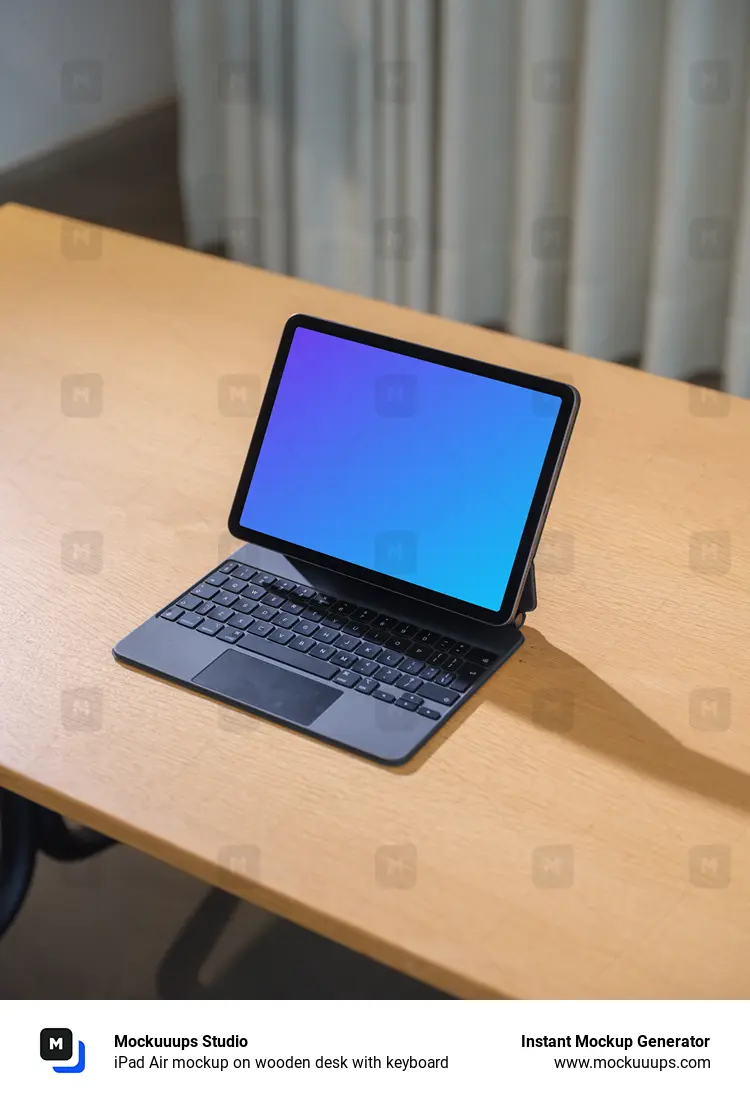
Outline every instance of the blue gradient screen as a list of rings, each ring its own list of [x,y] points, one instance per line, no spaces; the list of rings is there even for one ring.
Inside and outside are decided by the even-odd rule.
[[[295,331],[241,517],[242,526],[492,611],[500,608],[561,403],[559,397],[300,327]]]

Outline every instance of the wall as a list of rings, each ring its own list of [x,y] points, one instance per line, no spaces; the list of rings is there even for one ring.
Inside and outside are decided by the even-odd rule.
[[[171,0],[0,0],[0,171],[97,130],[174,94],[171,36]]]

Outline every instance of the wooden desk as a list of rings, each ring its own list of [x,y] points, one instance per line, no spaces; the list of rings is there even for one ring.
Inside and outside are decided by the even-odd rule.
[[[457,994],[526,997],[750,997],[750,746],[747,735],[750,710],[750,403],[493,333],[111,232],[82,232],[54,217],[7,205],[0,211],[1,569],[3,591],[0,783],[268,908]],[[526,646],[406,770],[387,770],[115,664],[110,645],[233,548],[224,523],[284,319],[301,310],[529,371],[571,378],[582,392],[582,408],[538,562],[540,608],[529,618]]]

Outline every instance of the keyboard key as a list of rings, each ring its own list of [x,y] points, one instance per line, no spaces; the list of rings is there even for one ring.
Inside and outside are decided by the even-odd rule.
[[[441,716],[439,712],[427,707],[423,707],[419,708],[418,713],[424,717],[434,720],[439,719]]]
[[[295,582],[281,578],[277,578],[273,583],[272,587],[276,592],[285,593],[293,592],[295,588]]]
[[[294,640],[289,643],[289,647],[300,652],[308,652],[315,644],[314,639],[300,635],[295,635]]]
[[[179,625],[192,629],[199,625],[203,621],[202,617],[197,615],[193,612],[185,611],[178,621]]]
[[[192,595],[186,595],[178,601],[178,606],[188,611],[193,611],[203,603],[202,598]]]
[[[450,706],[460,697],[458,693],[448,688],[437,687],[431,683],[423,683],[418,690],[417,694],[445,706]]]
[[[385,650],[379,654],[379,663],[394,667],[400,664],[400,663],[403,658],[403,654],[393,652],[389,650]]]
[[[444,672],[434,678],[433,683],[439,686],[447,686],[454,678],[453,674],[448,672]]]
[[[238,648],[245,649],[269,657],[287,665],[304,670],[329,681],[340,671],[336,666],[316,658],[310,654],[292,650],[291,646],[280,646],[266,638],[254,636],[251,632],[237,642]],[[259,626],[269,625],[260,622]]]
[[[337,648],[347,651],[352,651],[356,649],[359,653],[360,639],[347,634],[342,634],[338,639],[336,643]]]
[[[417,705],[421,705],[423,701],[421,696],[415,694],[411,692],[405,692],[402,696],[402,698],[415,702]]]
[[[392,632],[396,637],[411,638],[417,633],[417,628],[411,624],[403,622],[399,622],[392,630]]]
[[[323,643],[317,643],[312,652],[312,656],[323,661],[328,661],[336,652],[335,647],[331,645]]]
[[[444,651],[434,651],[433,656],[431,659],[431,663],[443,670],[447,668],[445,667],[455,659],[451,653]]]
[[[265,594],[265,590],[256,584],[249,584],[246,589],[244,595],[255,601],[261,600]]]
[[[358,608],[351,616],[352,620],[361,623],[365,624],[369,623],[376,618],[377,613],[366,608]]]
[[[270,621],[275,619],[277,612],[275,608],[263,605],[258,605],[253,613],[255,618],[264,621]]]
[[[282,610],[283,610],[294,615],[299,615],[304,609],[303,605],[295,601],[287,600],[282,606]]]
[[[439,673],[440,669],[432,664],[423,668],[420,673],[421,678],[428,681],[433,680],[435,676]]]
[[[254,568],[244,565],[239,565],[233,572],[233,577],[239,580],[246,581],[250,581],[254,576],[256,571]]]
[[[250,628],[249,632],[260,637],[264,637],[270,633],[271,633],[274,628],[271,623],[256,620]]]
[[[211,619],[222,623],[226,622],[233,617],[234,613],[233,609],[224,607],[217,607],[208,615]]]
[[[207,584],[203,581],[192,590],[193,595],[200,597],[203,600],[211,600],[218,590],[217,586]]]
[[[332,598],[322,594],[318,594],[312,598],[312,603],[317,609],[324,610],[331,608],[334,602]]]
[[[273,608],[280,608],[285,601],[282,596],[273,594],[268,594],[263,598],[262,603]]]
[[[428,661],[433,651],[430,646],[419,643],[410,646],[406,651],[408,656],[418,659],[424,662]]]
[[[360,679],[359,675],[349,670],[342,670],[333,680],[334,683],[349,687],[355,687]]]
[[[446,671],[444,672],[456,672],[463,668],[464,661],[460,657],[456,657],[454,653],[449,653],[446,658],[440,662],[440,667]]]
[[[230,626],[225,626],[217,636],[218,639],[233,644],[240,638],[243,636],[243,631],[234,628]]]
[[[376,630],[369,627],[363,631],[364,638],[369,641],[382,645],[386,643],[390,637],[388,631],[384,630]]]
[[[343,628],[345,622],[345,618],[337,614],[332,613],[323,618],[323,625],[327,626],[331,626],[339,629]]]
[[[416,636],[416,641],[419,643],[431,646],[436,642],[439,636],[435,633],[428,630],[420,630]]]
[[[177,621],[183,613],[183,609],[175,605],[174,605],[162,613],[161,617],[171,621]]]
[[[434,648],[439,651],[446,652],[451,651],[454,644],[452,639],[446,637],[438,638],[438,641],[434,643]]]
[[[196,613],[200,615],[208,615],[212,611],[214,606],[211,601],[206,600],[201,603],[198,608],[195,609]]]
[[[452,651],[454,655],[459,656],[465,656],[469,652],[471,648],[469,644],[465,643],[455,642]]]
[[[362,658],[359,658],[353,666],[354,670],[367,677],[372,677],[378,669],[378,664],[374,661]]]
[[[372,658],[376,657],[381,652],[381,647],[369,641],[364,641],[357,647],[357,653],[363,657]]]
[[[214,603],[227,607],[232,606],[238,599],[237,595],[230,592],[221,591],[223,592],[218,592],[214,599]]]
[[[315,638],[320,642],[332,643],[338,638],[339,632],[331,627],[321,626],[316,629]]]
[[[227,577],[225,573],[221,571],[217,571],[205,579],[204,583],[212,585],[218,588],[222,586],[227,579]]]
[[[395,705],[408,711],[417,711],[419,704],[403,697],[396,699]]]
[[[387,632],[391,627],[396,626],[397,620],[385,615],[381,615],[376,618],[374,625],[377,629],[381,629]]]
[[[355,690],[363,694],[369,695],[378,687],[378,683],[374,679],[368,678],[363,678],[356,687]]]
[[[477,649],[472,649],[468,655],[467,659],[474,664],[478,665],[482,668],[488,668],[497,662],[497,656],[498,655]]]
[[[392,684],[400,678],[400,673],[395,669],[387,667],[379,669],[374,678],[381,682]]]
[[[239,597],[233,606],[235,611],[242,614],[251,614],[257,606],[257,602],[255,600],[244,597]]]
[[[395,700],[395,696],[381,689],[374,690],[371,697],[387,703],[393,703]]]
[[[391,650],[400,652],[403,655],[410,646],[410,641],[406,638],[398,636],[391,636],[388,645]]]
[[[313,598],[316,594],[315,590],[303,585],[297,585],[294,589],[294,594],[301,599],[307,600]]]
[[[343,628],[348,634],[356,636],[360,638],[366,634],[367,630],[367,626],[349,619],[345,624]]]
[[[228,561],[222,565],[218,571],[220,573],[228,574],[233,572],[237,567],[237,563],[232,561]]]
[[[336,601],[333,606],[333,613],[343,616],[349,616],[350,613],[355,610],[355,605],[344,601]]]
[[[272,585],[276,579],[276,576],[263,572],[258,572],[254,579],[255,583],[265,588],[267,588]]]
[[[215,635],[218,631],[222,630],[222,626],[220,622],[213,621],[209,619],[206,619],[196,628],[198,633],[199,632],[209,635]]]
[[[322,614],[314,609],[312,605],[301,612],[301,617],[315,623],[319,623],[323,618]]]
[[[230,578],[226,579],[222,587],[225,591],[237,594],[241,593],[245,590],[247,586],[245,582],[238,580],[231,576]]]
[[[400,663],[399,667],[402,672],[414,675],[420,672],[423,666],[423,662],[413,657],[407,657]]]
[[[275,627],[272,633],[268,636],[270,641],[275,642],[280,645],[285,645],[296,636],[291,630]]]
[[[318,624],[312,621],[302,618],[295,624],[294,629],[296,632],[302,635],[307,636],[314,634],[318,628]]]
[[[228,625],[239,630],[244,630],[248,629],[252,622],[251,616],[244,615],[236,612],[229,621]]]
[[[354,664],[357,659],[354,654],[347,652],[337,652],[335,656],[331,658],[332,662],[344,668],[348,668]]]
[[[275,625],[286,629],[291,629],[297,622],[297,616],[281,611],[276,614],[274,621]]]
[[[402,675],[398,680],[395,685],[403,691],[414,693],[421,685],[421,680],[415,676],[407,675]]]

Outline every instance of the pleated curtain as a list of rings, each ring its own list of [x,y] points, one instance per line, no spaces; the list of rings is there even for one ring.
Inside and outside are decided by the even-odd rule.
[[[181,104],[181,179],[191,244],[199,248],[222,244],[233,259],[474,323],[499,325],[516,334],[680,379],[720,369],[726,390],[750,397],[750,83],[746,78],[750,32],[750,0],[174,0],[175,45]]]

